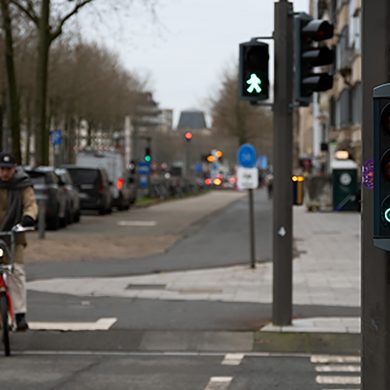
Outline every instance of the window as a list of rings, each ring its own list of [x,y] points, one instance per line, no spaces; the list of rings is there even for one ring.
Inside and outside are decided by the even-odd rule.
[[[361,124],[362,120],[362,87],[361,82],[357,82],[354,86],[351,91],[351,96],[352,94],[351,100],[352,100],[351,104],[352,108],[352,123],[355,124]]]
[[[337,100],[336,105],[336,127],[339,128],[348,127],[351,123],[351,107],[350,92],[348,89],[344,89]]]
[[[349,9],[349,24],[350,28],[349,37],[349,47],[354,48],[356,52],[360,53],[361,49],[361,26],[360,9],[357,9],[356,0],[350,0]]]
[[[333,128],[336,126],[336,102],[334,98],[335,97],[331,97],[329,103],[329,125],[332,129]]]
[[[336,50],[336,63],[337,69],[342,69],[349,68],[350,66],[351,56],[351,52],[349,48],[349,37],[348,39],[349,33],[349,29],[348,25],[346,25],[341,32],[338,44]]]

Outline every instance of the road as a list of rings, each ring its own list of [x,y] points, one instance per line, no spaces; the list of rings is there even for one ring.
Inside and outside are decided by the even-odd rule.
[[[2,363],[2,374],[6,379],[6,389],[20,389],[13,381],[17,378],[32,389],[78,389],[111,387],[117,389],[241,389],[325,389],[316,379],[315,369],[309,355],[291,354],[275,354],[274,342],[270,338],[256,339],[255,334],[271,317],[271,304],[255,302],[225,302],[211,297],[219,292],[218,286],[212,286],[206,291],[185,290],[185,286],[178,288],[173,299],[156,299],[156,288],[168,294],[166,284],[156,284],[156,280],[189,270],[222,269],[230,270],[232,266],[247,265],[249,270],[248,210],[247,197],[235,197],[226,202],[226,206],[216,212],[195,210],[197,218],[191,217],[189,208],[176,206],[174,201],[163,212],[161,207],[133,210],[128,213],[115,213],[109,216],[84,216],[83,224],[50,235],[56,243],[62,236],[65,241],[83,237],[92,242],[103,234],[109,237],[124,236],[130,229],[140,242],[144,240],[152,247],[154,238],[173,237],[166,245],[158,245],[157,254],[123,259],[121,252],[109,259],[103,249],[97,259],[81,260],[73,259],[71,246],[67,260],[43,262],[38,261],[28,265],[29,285],[29,321],[44,330],[13,335],[14,364]],[[271,204],[264,191],[257,191],[255,196],[256,208],[256,252],[259,265],[271,261]],[[355,308],[309,305],[295,305],[294,312],[299,316],[322,314],[355,313]],[[222,364],[228,353],[246,353],[237,365]],[[125,278],[146,277],[156,278],[152,284],[145,283],[134,285]],[[121,283],[125,283],[122,291],[128,292],[130,296],[119,296],[115,291]],[[225,383],[212,382],[213,377],[226,379]],[[134,287],[141,291],[135,296],[131,296]],[[124,228],[122,221],[129,221],[133,224]],[[256,352],[268,350],[269,355]],[[74,332],[65,329],[79,330]]]
[[[170,390],[174,389],[189,390],[267,390],[274,389],[293,390],[358,389],[359,379],[356,375],[359,371],[359,359],[353,356],[328,356],[275,354],[254,354],[188,353],[174,354],[150,353],[146,354],[134,353],[117,353],[40,353],[25,353],[13,359],[2,360],[1,388],[7,390],[21,390],[26,388],[26,383],[31,390],[50,390],[54,389],[71,390],[85,389],[104,390],[108,388],[118,390]]]

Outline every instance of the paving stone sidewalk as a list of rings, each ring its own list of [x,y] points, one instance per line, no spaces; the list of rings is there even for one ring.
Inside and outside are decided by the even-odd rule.
[[[303,207],[295,207],[294,212],[294,237],[299,256],[293,260],[293,304],[306,304],[311,305],[360,307],[360,213],[317,213],[309,212]],[[168,300],[200,300],[234,302],[249,302],[272,303],[272,263],[260,263],[254,270],[247,266],[237,266],[202,270],[175,272],[163,272],[158,274],[117,278],[82,278],[41,280],[28,283],[31,290],[61,293],[61,285],[65,286],[67,294],[70,290],[77,295],[100,295]],[[292,326],[284,327],[267,326],[262,330],[284,332],[317,332],[358,333],[360,329],[359,318],[344,317],[332,318],[318,318],[295,319]],[[145,291],[144,285],[156,286]]]

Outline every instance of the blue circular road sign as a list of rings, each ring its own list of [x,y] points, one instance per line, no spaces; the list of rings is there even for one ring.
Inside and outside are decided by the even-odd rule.
[[[239,148],[237,152],[237,161],[239,165],[245,168],[252,168],[256,167],[256,151],[254,147],[250,144],[244,144],[239,147]]]

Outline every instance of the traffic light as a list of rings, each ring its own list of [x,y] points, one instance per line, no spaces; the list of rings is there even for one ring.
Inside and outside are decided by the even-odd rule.
[[[193,136],[193,134],[189,131],[187,131],[184,135],[186,141],[189,142],[192,140]]]
[[[261,100],[267,100],[269,97],[269,47],[267,43],[257,41],[255,38],[250,41],[239,44],[239,93],[241,98],[253,102]]]
[[[326,72],[315,72],[314,68],[330,65],[334,62],[334,51],[325,45],[318,43],[333,37],[334,26],[327,21],[319,19],[314,19],[309,15],[305,13],[298,13],[294,18],[294,91],[295,99],[302,105],[309,105],[313,92],[319,92],[331,89],[333,85],[333,76]]]
[[[149,147],[145,147],[144,156],[145,163],[146,162],[151,162],[152,159],[151,154],[151,148]]]
[[[374,232],[373,237],[375,246],[390,252],[390,84],[384,84],[375,88],[373,93],[374,107],[374,178]]]

